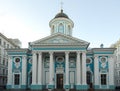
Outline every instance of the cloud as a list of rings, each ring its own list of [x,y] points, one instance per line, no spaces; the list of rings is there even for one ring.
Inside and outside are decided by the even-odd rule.
[[[22,47],[27,47],[28,43],[29,42],[33,41],[40,37],[39,33],[37,31],[33,30],[33,28],[29,26],[27,26],[24,22],[24,21],[19,20],[17,17],[8,15],[0,15],[0,32],[4,34],[6,37],[11,38],[18,38],[22,43]]]

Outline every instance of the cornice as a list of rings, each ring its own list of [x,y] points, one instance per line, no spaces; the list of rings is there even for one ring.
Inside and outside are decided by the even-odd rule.
[[[40,45],[33,45],[32,48],[67,48],[65,47],[70,48],[86,48],[87,46],[88,45],[83,45],[77,44],[79,45],[71,44],[72,45],[67,44],[63,45],[64,44],[58,45],[60,44],[56,45],[58,44],[53,44],[49,45],[51,44],[48,45],[44,44],[46,45],[42,44]]]
[[[103,51],[107,52],[109,51],[113,52],[117,49],[115,48],[93,48],[92,51],[95,52],[99,51],[100,52],[105,52]]]
[[[17,49],[6,49],[7,52],[28,52],[28,49],[26,48],[21,48]]]
[[[53,34],[44,38],[38,40],[30,43],[31,46],[36,45],[87,45],[87,47],[88,47],[90,43],[80,39],[70,36],[64,35],[66,34],[57,33],[55,34]],[[43,41],[45,41],[51,38],[57,37],[58,36],[65,37],[69,39],[70,40],[76,41],[76,44],[75,42],[73,43],[68,43],[70,42],[66,43],[43,43]]]
[[[62,21],[61,20],[72,23],[72,27],[74,27],[74,24],[72,20],[71,19],[63,18],[56,18],[52,19],[49,23],[50,28],[51,27],[51,23],[58,21]]]

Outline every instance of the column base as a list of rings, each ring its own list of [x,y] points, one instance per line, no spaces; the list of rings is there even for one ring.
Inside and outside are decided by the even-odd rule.
[[[21,89],[27,89],[27,85],[21,85]]]
[[[48,89],[54,89],[56,87],[53,85],[49,84],[48,87]]]
[[[33,90],[42,90],[43,89],[43,85],[31,85],[30,89],[31,88]]]
[[[109,89],[110,89],[114,90],[115,88],[115,86],[113,85],[109,85]]]
[[[76,90],[87,90],[88,89],[88,85],[76,85]]]
[[[64,85],[64,89],[70,89],[70,85]]]
[[[94,85],[94,89],[99,89],[99,85]]]
[[[7,90],[8,89],[12,89],[12,85],[6,85]]]

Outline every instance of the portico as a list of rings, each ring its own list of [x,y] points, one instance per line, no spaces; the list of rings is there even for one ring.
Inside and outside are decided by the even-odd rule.
[[[33,59],[32,64],[33,62],[32,73],[33,71],[32,78],[33,76],[32,81],[32,86],[38,86],[39,90],[41,88],[42,90],[43,83],[44,83],[42,79],[42,75],[44,67],[42,66],[43,62],[44,64],[43,55],[48,54],[49,56],[49,77],[48,75],[49,79],[49,82],[46,87],[49,87],[47,88],[52,89],[57,88],[58,83],[57,80],[60,80],[59,76],[61,76],[58,74],[61,74],[62,78],[60,78],[63,80],[62,85],[63,85],[62,88],[69,89],[71,88],[70,77],[69,77],[71,69],[69,66],[70,64],[70,55],[73,54],[74,54],[74,58],[77,60],[73,60],[76,62],[76,67],[73,69],[76,70],[74,76],[75,77],[74,81],[77,81],[77,84],[73,84],[75,85],[77,89],[84,88],[82,87],[87,86],[86,81],[85,72],[86,74],[86,67],[85,69],[86,63],[86,59],[85,58],[87,57],[84,57],[86,52],[85,51],[81,51],[75,50],[77,51],[70,50],[72,51],[51,51],[47,52],[41,51],[34,51],[32,55],[33,55]],[[65,67],[61,66],[60,67],[60,63],[57,68],[55,65],[55,62],[64,62]],[[85,62],[83,62],[84,60]],[[82,80],[83,79],[85,80]]]

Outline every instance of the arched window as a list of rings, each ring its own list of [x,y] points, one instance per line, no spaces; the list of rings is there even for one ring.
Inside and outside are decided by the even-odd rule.
[[[58,28],[58,32],[63,33],[64,33],[64,27],[62,23],[60,23]]]
[[[56,32],[54,30],[54,26],[52,26],[52,33]]]
[[[90,85],[91,83],[91,72],[89,71],[87,71],[87,77],[86,75],[87,79],[87,84]]]
[[[30,72],[30,81],[29,79],[31,85],[32,83],[32,72]]]
[[[71,29],[70,24],[68,27],[68,33],[70,36]]]

